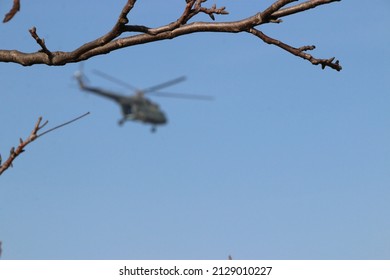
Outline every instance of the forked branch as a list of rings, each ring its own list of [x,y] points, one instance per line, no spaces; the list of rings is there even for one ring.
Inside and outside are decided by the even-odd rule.
[[[3,163],[2,164],[2,159],[0,154],[0,175],[9,168],[12,167],[13,161],[21,154],[25,151],[26,146],[40,137],[52,131],[62,127],[78,120],[88,115],[90,113],[88,112],[84,114],[67,122],[50,129],[39,134],[38,133],[40,130],[48,124],[48,121],[46,121],[42,124],[41,125],[42,119],[42,117],[39,117],[39,118],[34,127],[34,128],[27,139],[25,140],[24,141],[21,137],[19,140],[19,144],[17,148],[13,147],[10,149],[10,153],[8,159]]]
[[[263,40],[265,43],[274,45],[279,47],[294,55],[302,58],[309,61],[314,65],[321,65],[323,70],[327,66],[338,71],[339,71],[343,68],[339,65],[339,61],[337,59],[334,63],[334,57],[327,59],[317,59],[305,51],[315,50],[315,46],[314,45],[297,48],[290,46],[278,40],[272,38],[266,35],[262,32],[254,28],[253,28],[249,30],[249,32]]]
[[[0,50],[0,61],[17,63],[26,66],[37,64],[58,65],[62,65],[86,60],[94,56],[105,54],[118,49],[164,40],[171,39],[181,36],[199,32],[218,32],[233,33],[246,32],[254,35],[269,44],[275,45],[291,53],[307,60],[316,65],[320,64],[322,68],[329,67],[338,71],[342,69],[338,62],[333,63],[333,59],[318,59],[305,52],[310,49],[295,48],[268,36],[258,30],[259,26],[270,23],[281,23],[283,17],[293,14],[306,11],[331,2],[336,2],[342,0],[309,0],[300,4],[286,6],[298,0],[278,0],[262,11],[258,11],[253,15],[247,18],[237,21],[214,22],[216,15],[227,15],[228,12],[225,7],[217,7],[215,4],[210,7],[205,7],[204,4],[207,0],[187,0],[182,13],[176,20],[168,24],[154,28],[142,25],[129,25],[128,15],[134,7],[136,0],[128,0],[120,14],[117,21],[111,30],[103,36],[85,44],[74,50],[69,52],[59,51],[49,51],[45,44],[45,41],[37,35],[35,26],[29,31],[41,49],[37,52],[33,53],[25,53],[14,50]],[[214,21],[208,22],[196,21],[190,22],[194,17],[202,13],[207,15]],[[131,34],[123,37],[124,34]],[[314,50],[313,46],[310,50]]]

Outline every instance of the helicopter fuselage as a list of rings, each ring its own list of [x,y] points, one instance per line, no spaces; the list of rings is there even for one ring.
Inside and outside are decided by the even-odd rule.
[[[121,108],[123,117],[118,121],[119,125],[123,125],[126,120],[138,121],[152,125],[152,131],[155,131],[157,125],[162,125],[168,122],[164,112],[160,110],[159,106],[155,103],[144,97],[143,91],[138,92],[132,96],[126,96],[118,94],[114,92],[96,87],[92,87],[85,84],[82,78],[81,74],[75,76],[81,89],[112,100],[116,102]]]
[[[85,84],[82,71],[75,72],[75,76],[81,90],[87,91],[114,101],[121,107],[122,117],[119,121],[120,126],[127,120],[136,121],[152,125],[152,132],[156,131],[156,126],[167,123],[167,119],[164,112],[159,107],[156,103],[145,97],[145,94],[150,94],[154,93],[162,97],[170,97],[192,99],[208,100],[213,99],[209,96],[193,95],[187,95],[162,92],[159,90],[174,85],[185,80],[184,75],[175,79],[164,82],[142,90],[137,89],[137,88],[114,77],[99,71],[95,71],[96,74],[111,81],[124,86],[133,90],[136,94],[129,96],[124,96],[112,91],[90,86]]]
[[[124,100],[120,103],[122,110],[123,117],[127,120],[133,120],[151,124],[156,125],[161,125],[167,123],[167,119],[165,113],[161,110],[157,104],[153,102],[141,95],[129,96],[126,101]]]

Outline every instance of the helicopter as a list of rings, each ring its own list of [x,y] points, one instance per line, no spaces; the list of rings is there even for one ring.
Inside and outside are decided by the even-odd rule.
[[[74,75],[81,90],[93,93],[112,100],[121,106],[122,118],[117,122],[121,126],[127,121],[138,121],[143,123],[152,125],[151,128],[151,132],[155,132],[158,125],[163,125],[167,123],[167,118],[164,112],[160,109],[159,105],[153,102],[144,96],[147,94],[153,94],[162,97],[168,97],[194,99],[207,100],[213,99],[213,97],[201,95],[193,95],[158,92],[162,89],[184,81],[186,77],[182,76],[156,85],[142,90],[135,87],[103,72],[95,70],[94,73],[110,81],[121,85],[134,91],[134,94],[129,96],[122,95],[111,91],[96,87],[89,86],[84,82],[85,77],[81,70],[78,70]]]

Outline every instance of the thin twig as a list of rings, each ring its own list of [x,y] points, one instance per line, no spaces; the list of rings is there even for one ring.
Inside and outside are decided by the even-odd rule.
[[[52,131],[67,125],[76,121],[88,115],[89,114],[91,113],[89,112],[86,113],[69,121],[52,128],[38,135],[37,134],[37,138],[42,136]]]
[[[339,61],[337,60],[333,62],[335,58],[333,57],[329,59],[318,59],[304,51],[315,50],[315,46],[304,46],[299,48],[295,48],[289,45],[278,40],[272,38],[266,35],[262,32],[252,27],[248,32],[262,39],[265,43],[274,45],[279,47],[294,55],[302,58],[309,61],[314,65],[321,65],[322,69],[329,67],[338,71],[342,69],[342,65],[339,65]]]
[[[11,20],[20,9],[20,0],[14,0],[13,3],[13,5],[11,9],[5,16],[3,20],[3,23],[5,23]]]
[[[6,170],[10,167],[12,167],[13,162],[19,155],[25,151],[24,148],[29,144],[34,141],[38,138],[52,131],[69,124],[78,120],[90,114],[90,112],[88,112],[84,114],[67,122],[50,129],[40,134],[38,134],[39,131],[48,124],[48,121],[45,121],[41,126],[42,118],[43,117],[39,117],[38,120],[35,125],[34,128],[27,139],[23,141],[22,137],[19,140],[19,144],[17,148],[13,147],[10,150],[10,154],[7,160],[2,164],[1,161],[1,154],[0,157],[0,175]]]
[[[32,27],[29,31],[31,35],[41,47],[42,49],[41,51],[47,55],[50,61],[52,60],[53,55],[52,53],[46,46],[44,39],[41,39],[38,35],[36,31],[36,27]]]

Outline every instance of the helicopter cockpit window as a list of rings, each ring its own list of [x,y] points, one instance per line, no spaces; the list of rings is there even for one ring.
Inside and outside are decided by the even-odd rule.
[[[125,115],[133,114],[132,113],[132,106],[122,106],[122,110]]]

